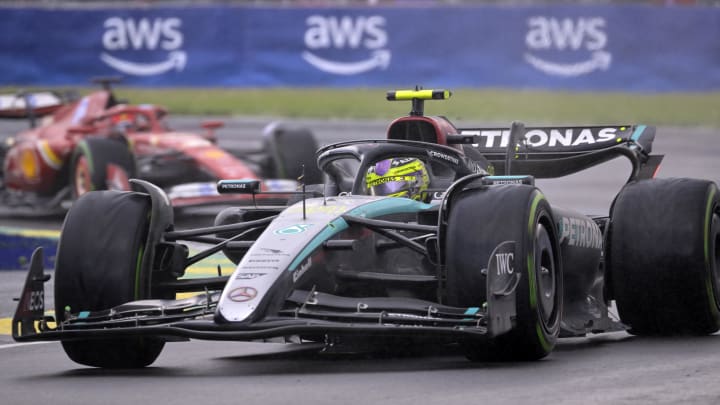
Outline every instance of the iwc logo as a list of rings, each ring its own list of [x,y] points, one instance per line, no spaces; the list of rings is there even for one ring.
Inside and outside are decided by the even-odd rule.
[[[319,70],[336,75],[354,75],[367,72],[376,69],[385,69],[390,65],[391,52],[385,48],[388,41],[388,36],[385,28],[386,22],[383,16],[346,16],[338,17],[330,16],[312,15],[306,19],[307,29],[304,36],[304,42],[307,50],[303,51],[302,56],[305,61]],[[345,61],[345,56],[352,59]]]
[[[183,45],[183,35],[180,30],[182,23],[179,18],[156,18],[152,19],[144,18],[137,19],[129,18],[112,17],[105,20],[104,27],[105,31],[102,38],[103,47],[105,51],[100,54],[100,59],[109,66],[125,74],[139,76],[149,76],[162,74],[173,70],[182,71],[186,65],[187,59],[186,52],[181,49]],[[162,54],[162,59],[158,61],[144,62],[135,60],[139,54],[144,57],[149,54],[156,60],[158,54]]]
[[[606,20],[600,17],[571,19],[567,18],[561,19],[549,17],[536,16],[528,19],[528,30],[525,40],[528,51],[524,55],[525,61],[535,68],[549,75],[564,77],[575,77],[588,74],[600,70],[606,70],[611,66],[612,55],[605,50],[608,40],[606,32]]]

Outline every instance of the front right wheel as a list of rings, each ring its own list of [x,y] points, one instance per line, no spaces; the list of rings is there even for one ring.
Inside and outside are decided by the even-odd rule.
[[[514,327],[508,332],[495,337],[488,342],[470,339],[462,343],[467,358],[476,361],[537,360],[548,355],[554,347],[559,334],[563,299],[562,269],[551,209],[543,194],[534,187],[522,185],[484,187],[464,190],[452,199],[448,220],[445,247],[448,304],[459,307],[483,307],[487,300],[487,273],[492,254],[498,246],[508,241],[515,241],[515,249],[509,271],[519,272],[520,276],[516,291],[516,308],[517,314]]]

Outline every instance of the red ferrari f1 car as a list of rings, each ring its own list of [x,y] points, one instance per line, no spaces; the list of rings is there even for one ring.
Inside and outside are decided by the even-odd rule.
[[[215,187],[217,180],[231,178],[262,179],[262,189],[272,192],[294,191],[297,185],[296,178],[303,174],[303,168],[307,163],[306,181],[321,182],[321,175],[314,165],[314,154],[318,144],[308,130],[286,130],[279,126],[266,133],[262,149],[253,151],[227,151],[218,146],[213,132],[224,125],[218,121],[204,122],[205,134],[174,132],[166,123],[167,110],[157,105],[133,105],[117,99],[110,86],[118,79],[97,79],[102,89],[81,98],[72,99],[54,92],[24,93],[0,97],[0,118],[29,118],[31,128],[5,140],[0,147],[1,166],[0,205],[11,208],[11,212],[45,213],[64,210],[77,197],[89,191],[106,189],[130,190],[129,178],[141,178],[164,188],[175,208],[228,202],[228,197],[219,195]],[[277,194],[269,193],[265,202],[282,198]],[[229,199],[238,204],[236,196]]]

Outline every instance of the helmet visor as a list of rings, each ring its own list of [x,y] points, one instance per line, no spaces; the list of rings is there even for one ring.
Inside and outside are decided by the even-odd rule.
[[[372,195],[390,196],[400,192],[408,191],[414,186],[417,181],[416,176],[401,175],[396,176],[387,176],[379,178],[373,181],[368,182],[368,186]]]

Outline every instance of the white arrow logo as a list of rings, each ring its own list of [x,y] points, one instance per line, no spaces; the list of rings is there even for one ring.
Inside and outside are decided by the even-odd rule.
[[[546,61],[528,53],[524,55],[526,61],[539,70],[552,75],[568,77],[574,77],[590,73],[598,69],[607,70],[611,64],[612,56],[609,52],[603,51],[598,51],[593,53],[589,60],[572,64],[562,64]]]
[[[370,58],[366,60],[355,62],[339,62],[327,60],[319,57],[307,51],[302,52],[302,56],[308,63],[321,70],[330,73],[341,75],[353,75],[366,72],[376,68],[386,69],[389,65],[391,57],[390,51],[381,49],[374,51]]]
[[[116,58],[106,53],[101,53],[100,58],[104,62],[117,70],[127,74],[141,76],[158,75],[174,69],[178,71],[182,71],[186,64],[187,56],[184,51],[171,51],[166,61],[157,63],[145,64],[127,61]]]

